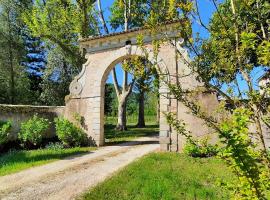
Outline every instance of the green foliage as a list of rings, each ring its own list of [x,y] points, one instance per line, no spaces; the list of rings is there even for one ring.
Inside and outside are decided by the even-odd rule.
[[[85,132],[79,127],[75,124],[64,118],[60,117],[55,119],[56,129],[56,133],[61,142],[66,146],[70,147],[74,147],[84,145],[88,144],[87,143],[87,136]]]
[[[112,114],[114,105],[115,105],[115,100],[117,97],[115,91],[114,93],[114,88],[113,84],[110,84],[106,83],[105,86],[105,94],[104,101],[105,99],[104,112],[105,116],[108,116]]]
[[[85,1],[77,0],[76,1],[70,0],[65,1],[59,0],[48,0],[44,1],[38,0],[29,8],[24,8],[22,15],[23,22],[27,25],[32,35],[41,39],[46,46],[46,51],[48,52],[46,69],[43,73],[42,80],[40,86],[41,93],[39,100],[44,105],[64,105],[65,96],[69,94],[68,86],[73,78],[80,70],[82,65],[85,61],[84,55],[79,50],[78,39],[82,37],[87,37],[98,32],[97,22],[93,10],[95,0],[83,0]]]
[[[187,154],[193,157],[208,157],[215,156],[218,152],[219,149],[217,144],[211,145],[213,144],[209,144],[209,136],[207,136],[199,140],[194,138],[194,137],[191,132],[186,129],[186,125],[182,120],[178,120],[175,114],[173,113],[164,113],[166,117],[167,122],[177,131],[177,133],[185,137],[187,142],[183,150]]]
[[[8,140],[10,133],[12,125],[11,121],[4,122],[0,121],[0,146],[6,143]]]
[[[262,151],[254,142],[255,138],[252,139],[252,135],[249,131],[249,126],[251,125],[250,116],[253,114],[248,109],[240,108],[235,110],[232,116],[225,118],[223,122],[218,125],[217,132],[220,138],[220,140],[223,144],[221,149],[219,149],[218,154],[222,159],[226,160],[231,169],[237,175],[238,179],[234,184],[227,183],[227,188],[233,192],[232,196],[236,196],[236,199],[265,199],[270,186],[269,181],[270,173],[270,169],[268,165],[269,156]],[[194,138],[189,131],[186,130],[185,124],[183,121],[177,120],[176,116],[172,113],[166,114],[167,122],[176,130],[178,134],[183,135],[187,140],[188,144],[185,149],[188,154],[202,155],[209,151],[217,153],[216,149],[212,146],[207,147],[207,141],[201,141],[200,145]]]
[[[60,48],[50,48],[47,57],[47,64],[46,68],[42,77],[42,81],[40,85],[42,90],[40,97],[40,101],[41,101],[43,105],[57,106],[61,105],[65,105],[65,96],[69,94],[69,87],[70,83],[75,75],[79,73],[79,68],[73,65],[71,61],[65,57],[65,55]]]
[[[29,103],[34,101],[33,95],[30,90],[30,83],[27,74],[21,64],[24,60],[26,56],[26,50],[24,46],[23,36],[24,32],[24,27],[22,26],[20,18],[21,14],[20,9],[23,4],[22,2],[18,1],[15,2],[11,0],[2,0],[0,3],[0,47],[1,45],[0,52],[0,103],[19,104],[17,103],[24,104]]]
[[[183,150],[184,150],[185,153],[193,157],[211,157],[217,155],[218,151],[218,149],[217,145],[215,145],[209,144],[208,137],[206,137],[199,140],[196,140],[192,142],[189,141],[185,146]]]
[[[26,24],[32,32],[34,36],[39,37],[43,39],[51,42],[51,43],[60,47],[65,56],[69,58],[75,66],[80,67],[84,60],[79,51],[78,44],[78,38],[81,36],[86,37],[94,33],[94,28],[88,25],[94,20],[92,13],[92,11],[94,0],[87,0],[82,2],[79,0],[75,1],[69,0],[65,1],[57,0],[47,0],[46,2],[42,1],[37,1],[31,9],[30,11],[26,9],[23,15],[23,19]]]
[[[192,143],[194,140],[192,135],[191,132],[186,129],[186,125],[183,120],[178,120],[176,117],[175,113],[171,113],[172,112],[168,113],[163,113],[166,117],[167,122],[177,131],[177,133],[183,136],[187,139],[187,142]]]
[[[249,129],[250,123],[250,117],[252,113],[248,109],[239,108],[234,111],[233,116],[229,119],[220,124],[220,129],[221,131],[219,135],[221,140],[224,144],[224,150],[220,154],[221,157],[227,161],[234,172],[238,177],[238,181],[233,184],[234,185],[229,186],[234,192],[236,199],[266,199],[266,193],[270,188],[269,176],[270,178],[270,169],[268,165],[264,165],[267,163],[267,159],[263,153],[253,141],[250,135]]]
[[[117,96],[116,95],[113,84],[107,83],[105,86],[105,115],[106,117],[113,116],[117,116],[118,108]],[[153,88],[149,87],[153,85],[149,85],[144,89],[149,92],[145,93],[145,116],[152,116],[156,115],[157,111],[157,103],[158,99],[157,95],[153,92]],[[139,88],[135,85],[135,91],[132,92],[129,97],[127,101],[127,116],[128,120],[131,119],[138,118],[138,116],[134,116],[138,114],[138,93]]]
[[[258,48],[258,57],[259,61],[262,65],[269,66],[270,64],[270,42],[268,41],[263,41]]]
[[[36,146],[40,145],[44,136],[45,132],[48,130],[50,123],[48,120],[37,116],[37,114],[34,115],[34,116],[25,122],[22,122],[21,125],[20,131],[18,135],[18,137],[22,142],[24,147],[25,146],[32,146],[30,145]]]
[[[147,5],[147,0],[137,0],[135,1],[131,1],[131,7],[129,8],[131,11],[129,19],[128,28],[128,29],[136,27],[140,27],[144,25],[145,18],[147,15],[149,11],[149,9]],[[125,8],[123,0],[115,0],[111,8],[110,7],[111,13],[110,20],[110,24],[115,31],[116,29],[120,28],[124,29],[125,20],[124,17]]]
[[[269,114],[269,103],[265,95],[259,92],[257,87],[259,79],[253,76],[258,72],[267,74],[269,66],[269,21],[270,5],[267,0],[258,1],[254,0],[248,0],[244,1],[236,0],[226,0],[219,4],[215,1],[212,1],[217,10],[216,10],[208,26],[204,24],[200,15],[198,7],[198,1],[194,1],[194,8],[192,9],[191,1],[180,2],[172,0],[169,3],[168,13],[166,11],[167,19],[173,18],[182,19],[179,29],[179,35],[185,39],[185,45],[194,57],[191,61],[185,60],[189,68],[203,87],[191,90],[182,88],[181,82],[178,84],[167,83],[171,93],[175,98],[189,108],[190,113],[201,119],[210,127],[217,132],[224,146],[221,155],[223,159],[227,160],[227,164],[232,167],[239,180],[229,189],[233,191],[232,198],[239,199],[266,199],[266,193],[269,188],[270,177],[269,172],[270,160],[267,152],[263,130],[264,125],[270,129],[270,125],[266,119]],[[213,91],[219,97],[224,98],[226,101],[221,101],[217,109],[209,113],[210,109],[199,101],[198,95],[203,94],[213,94]],[[177,117],[169,113],[167,116],[167,120],[178,133],[186,137],[189,142],[196,146],[194,140],[189,132],[185,130],[183,122],[178,120]],[[191,38],[191,23],[197,20],[209,34],[209,38],[201,37],[199,33],[193,38]],[[149,20],[149,26],[156,35],[159,31],[157,19],[164,14],[154,13]],[[181,58],[185,58],[182,52],[178,50],[177,55]],[[251,125],[256,129],[253,133],[249,129]],[[161,41],[153,41],[153,45],[157,44]],[[159,48],[156,48],[155,54],[158,55]],[[163,41],[169,39],[164,36]],[[191,13],[194,18],[189,18]],[[184,6],[179,4],[186,3]]]

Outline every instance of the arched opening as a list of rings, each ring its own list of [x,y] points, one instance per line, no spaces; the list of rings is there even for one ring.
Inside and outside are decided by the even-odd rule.
[[[124,55],[120,56],[110,63],[104,72],[101,82],[101,109],[100,116],[105,120],[101,120],[102,124],[101,125],[100,136],[103,140],[104,143],[110,144],[120,142],[131,139],[137,136],[144,136],[165,135],[168,137],[169,132],[169,128],[159,127],[160,121],[159,117],[161,112],[169,106],[163,104],[169,104],[168,99],[165,101],[166,96],[167,92],[161,84],[159,86],[157,89],[160,92],[150,92],[146,95],[148,99],[146,103],[150,103],[155,104],[155,108],[153,108],[151,114],[151,108],[147,108],[147,104],[145,104],[145,115],[146,128],[142,128],[142,129],[135,127],[139,121],[138,118],[138,113],[136,113],[137,117],[127,115],[127,123],[129,131],[123,134],[120,132],[115,130],[116,124],[117,122],[116,113],[111,117],[106,116],[108,110],[106,110],[106,82],[108,91],[108,81],[111,85],[109,90],[115,89],[113,85],[112,80],[108,80],[108,77],[110,77],[111,72],[116,66],[116,74],[122,66],[118,63],[121,63],[125,60],[140,56],[142,58],[148,62],[146,63],[152,64],[156,62],[153,60],[147,59],[140,54],[136,50],[136,54],[132,54]],[[158,67],[157,73],[166,70],[165,64],[160,61]],[[139,111],[139,106],[136,102],[137,111]],[[136,91],[133,91],[131,95],[136,95]],[[160,110],[160,100],[163,105]],[[161,92],[161,96],[154,96]],[[132,98],[128,97],[128,103]],[[169,73],[164,72],[162,73],[167,75]],[[160,119],[163,120],[162,124],[164,124],[164,119]],[[129,77],[129,81],[131,81],[131,77]],[[153,77],[150,78],[153,79]]]
[[[159,110],[157,107],[159,99],[158,96],[158,79],[156,71],[154,71],[150,63],[140,58],[142,64],[141,75],[134,78],[134,74],[130,71],[127,73],[123,68],[123,62],[116,65],[109,74],[106,80],[104,98],[104,136],[106,144],[111,144],[128,141],[140,137],[158,136],[159,127],[159,119],[157,119]],[[122,108],[121,103],[124,107],[124,112],[120,109]],[[123,125],[121,122],[123,116]]]

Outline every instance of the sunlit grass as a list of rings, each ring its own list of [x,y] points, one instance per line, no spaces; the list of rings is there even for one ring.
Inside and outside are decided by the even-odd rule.
[[[136,138],[141,137],[156,135],[158,135],[159,127],[159,126],[154,124],[152,125],[148,125],[144,128],[136,128],[135,126],[129,125],[127,130],[125,131],[121,131],[115,130],[115,125],[108,124],[106,125],[105,126],[105,141],[107,144],[111,144],[125,142],[130,141]]]
[[[15,151],[3,154],[0,155],[0,176],[2,176],[20,171],[29,168],[36,166],[42,165],[48,163],[65,158],[66,157],[74,155],[86,153],[91,151],[95,149],[96,148],[84,147],[74,147],[76,148],[62,149],[44,149],[34,150],[26,151],[28,150],[20,151]]]
[[[137,118],[138,116],[137,115],[133,115],[131,116],[127,116],[127,130],[125,131],[121,131],[115,130],[115,129],[117,122],[117,117],[115,117],[109,116],[105,117],[105,142],[108,144],[112,144],[125,142],[133,140],[136,138],[154,135],[158,135],[159,127],[159,126],[156,121],[156,116],[145,116],[146,126],[145,128],[138,128],[137,129],[136,124],[138,120]]]
[[[177,199],[181,200],[208,199],[215,200],[228,199],[228,191],[225,189],[217,186],[217,182],[220,180],[230,181],[234,176],[221,160],[214,158],[192,158],[182,154],[172,153],[152,153],[131,164],[107,180],[91,190],[82,197],[82,199],[93,200],[128,200],[133,199],[140,200]]]

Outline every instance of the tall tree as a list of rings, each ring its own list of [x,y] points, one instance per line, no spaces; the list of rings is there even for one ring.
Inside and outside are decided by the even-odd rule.
[[[12,103],[10,104],[19,103],[24,103],[31,102],[30,98],[29,89],[29,82],[25,72],[21,64],[26,54],[26,51],[23,45],[23,41],[20,17],[20,12],[19,8],[20,6],[20,2],[7,0],[0,1],[0,24],[1,22],[0,31],[0,42],[1,46],[0,53],[0,57],[1,85],[1,90],[3,90],[3,94],[1,91],[0,98],[2,103]]]
[[[97,24],[93,14],[93,6],[94,0],[78,0],[74,1],[70,0],[44,0],[42,1],[36,1],[30,10],[25,10],[23,13],[23,19],[29,29],[30,29],[33,36],[40,38],[44,42],[48,56],[48,61],[47,68],[44,73],[41,84],[42,93],[40,97],[41,102],[51,105],[64,105],[64,98],[68,93],[68,87],[72,79],[81,68],[82,65],[85,61],[83,53],[79,51],[78,39],[82,37],[87,37],[97,32]],[[54,96],[56,97],[55,99],[51,98]],[[58,55],[53,55],[54,52]]]
[[[22,60],[22,64],[24,67],[26,72],[27,72],[30,83],[30,88],[31,92],[36,100],[35,102],[32,102],[32,104],[39,104],[39,98],[42,91],[42,89],[40,85],[42,81],[43,72],[44,72],[46,65],[46,57],[45,44],[39,39],[41,38],[32,37],[28,30],[27,31],[27,27],[25,27],[25,30],[23,34],[24,46],[27,52],[27,53],[23,61]]]
[[[147,12],[147,5],[145,0],[134,1],[128,0],[115,0],[111,8],[112,14],[110,18],[110,24],[114,31],[119,28],[125,31],[131,28],[143,26],[145,16]],[[128,84],[128,71],[124,69],[123,72],[123,83],[121,88],[119,85],[115,68],[112,70],[112,74],[115,90],[117,95],[118,103],[118,121],[116,129],[121,130],[126,130],[126,116],[127,102],[128,98],[132,91],[135,82],[135,78]],[[98,1],[99,16],[101,23],[102,21],[103,29],[108,35],[109,31],[106,23],[104,19],[103,12],[101,8],[101,0]],[[130,60],[125,60],[121,65],[126,65],[131,64]]]
[[[142,128],[145,127],[145,98],[148,92],[149,92],[152,90],[151,86],[153,86],[153,80],[154,76],[153,75],[155,71],[152,67],[151,63],[150,63],[143,59],[139,59],[142,61],[138,63],[143,66],[137,66],[143,69],[139,76],[138,77],[135,82],[135,89],[138,93],[138,119],[137,126],[138,128]]]
[[[52,47],[52,48],[48,50],[47,63],[46,68],[43,75],[41,84],[40,85],[42,92],[40,96],[40,101],[41,101],[43,105],[49,105],[53,106],[60,105],[64,105],[65,103],[65,99],[64,97],[69,94],[69,87],[71,80],[72,82],[72,77],[79,73],[79,69],[73,66],[72,63],[68,62],[66,58],[65,59],[65,55],[60,48],[61,47],[54,48],[56,47]]]
[[[83,55],[79,52],[78,39],[81,37],[86,37],[91,35],[95,33],[94,23],[90,23],[94,20],[92,13],[94,0],[75,0],[77,1],[67,0],[64,1],[60,0],[45,0],[43,1],[37,1],[32,8],[30,12],[26,10],[23,14],[24,21],[31,31],[33,35],[60,47],[65,56],[72,62],[74,66],[80,68],[84,60]]]

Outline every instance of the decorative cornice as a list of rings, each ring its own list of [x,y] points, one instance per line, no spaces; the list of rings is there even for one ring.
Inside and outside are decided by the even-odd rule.
[[[153,35],[151,34],[151,30],[145,27],[140,28],[132,29],[131,30],[123,32],[115,33],[107,35],[92,37],[79,40],[80,47],[81,49],[85,49],[87,54],[91,54],[102,51],[123,47],[127,45],[136,45],[137,43],[137,36],[141,33],[144,37],[144,43],[146,44],[151,43],[153,39]],[[182,23],[179,21],[173,21],[168,23],[160,25],[159,32],[156,36],[155,34],[155,39],[163,39],[164,37],[169,38],[180,38],[179,33],[179,27]]]

